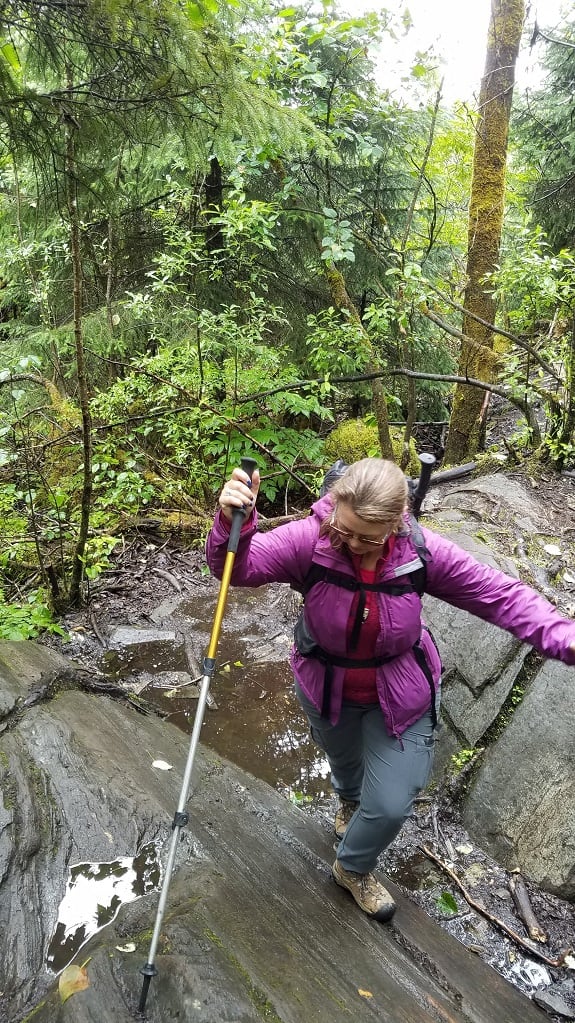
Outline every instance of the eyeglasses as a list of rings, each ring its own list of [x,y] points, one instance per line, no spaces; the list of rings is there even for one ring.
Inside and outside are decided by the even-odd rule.
[[[385,544],[389,537],[389,533],[380,539],[376,539],[363,536],[341,528],[335,525],[335,511],[330,520],[329,525],[330,529],[338,536],[346,541],[355,540],[362,544],[377,546],[381,546]]]

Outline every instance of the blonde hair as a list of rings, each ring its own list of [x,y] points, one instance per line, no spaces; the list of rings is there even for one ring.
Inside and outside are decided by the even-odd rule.
[[[345,504],[359,517],[367,522],[378,522],[389,524],[394,531],[401,526],[408,501],[408,488],[406,479],[401,469],[393,462],[379,458],[364,458],[348,467],[343,474],[331,487],[329,491],[334,503]]]

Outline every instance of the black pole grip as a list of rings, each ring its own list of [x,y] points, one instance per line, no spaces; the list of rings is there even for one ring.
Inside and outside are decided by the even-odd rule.
[[[234,508],[232,515],[232,521],[229,539],[227,547],[227,551],[236,554],[238,547],[240,534],[247,509],[241,508]],[[250,480],[257,466],[257,462],[253,459],[248,457],[241,458],[241,469],[249,475]]]
[[[412,506],[414,515],[418,516],[424,499],[428,489],[433,467],[437,461],[433,454],[424,452],[418,456],[420,461],[421,466],[419,478],[413,496]]]

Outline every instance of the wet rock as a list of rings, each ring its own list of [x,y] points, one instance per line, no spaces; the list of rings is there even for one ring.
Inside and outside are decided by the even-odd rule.
[[[467,517],[501,526],[518,525],[529,533],[536,532],[541,526],[541,502],[521,482],[503,474],[490,474],[449,488],[449,492],[441,496],[441,508],[455,508]]]
[[[540,1006],[548,1012],[556,1015],[564,1019],[571,1020],[575,1020],[575,1000],[571,1000],[567,1001],[562,992],[560,984],[556,986],[533,993],[533,1000]]]
[[[175,596],[170,596],[165,599],[155,608],[151,611],[149,617],[157,625],[161,625],[161,623],[172,616],[178,609],[183,602],[182,598],[179,594]]]
[[[573,785],[575,774],[575,703],[573,699],[573,669],[555,661],[547,661],[533,680],[528,691],[499,740],[487,752],[466,801],[463,818],[471,835],[501,863],[511,869],[518,867],[543,887],[567,900],[575,899],[575,789]]]
[[[167,629],[123,626],[118,626],[112,630],[108,638],[108,649],[104,656],[104,662],[108,670],[118,673],[132,673],[140,671],[152,672],[156,669],[161,670],[167,666],[172,669],[183,670],[187,669],[187,663],[184,640],[176,631]]]
[[[66,669],[70,668],[70,661],[56,651],[40,647],[33,642],[1,641],[0,646],[0,720],[13,709],[17,701],[32,683],[38,681],[42,674],[59,668]]]
[[[481,961],[470,955],[389,881],[399,907],[392,926],[379,926],[360,912],[348,895],[330,882],[333,836],[268,786],[211,753],[198,748],[189,800],[190,820],[176,848],[176,864],[157,952],[157,970],[147,1002],[147,1018],[156,1021],[196,1020],[200,1023],[255,1022],[263,1018],[291,1023],[332,1023],[336,1020],[433,1023],[439,1018],[456,1023],[500,1023],[500,1019],[521,1019],[523,1023],[546,1023],[543,1013]],[[0,1017],[4,1023],[18,1023],[33,1016],[36,1023],[133,1023],[158,902],[134,865],[143,852],[157,875],[155,853],[163,861],[172,838],[171,825],[188,756],[189,739],[180,731],[152,714],[142,715],[119,699],[68,689],[7,717],[0,743],[0,782],[5,812],[0,821],[0,932],[4,938],[0,969]],[[119,870],[133,869],[140,884],[135,901],[120,906],[97,899],[100,929],[77,953],[76,963],[84,965],[85,983],[62,1003],[56,978],[45,959],[64,965],[61,905],[81,864],[86,875],[119,878]],[[42,669],[42,654],[30,645],[20,651],[19,668],[30,654],[18,695],[14,673],[7,687],[20,699]],[[171,770],[155,769],[158,760],[169,762]]]
[[[427,596],[424,600],[424,615],[438,645],[444,668],[442,701],[448,724],[470,749],[475,746],[498,715],[513,686],[522,667],[529,648],[501,629],[474,618],[467,613]]]

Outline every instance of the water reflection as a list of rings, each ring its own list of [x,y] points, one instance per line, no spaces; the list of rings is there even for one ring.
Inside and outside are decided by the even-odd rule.
[[[285,662],[243,665],[237,662],[237,647],[226,650],[225,645],[218,662],[227,664],[227,670],[217,671],[211,686],[211,692],[217,703],[217,711],[206,710],[201,736],[202,743],[283,793],[292,791],[317,800],[330,793],[328,764],[321,751],[312,741],[306,719],[295,696],[291,671]],[[147,690],[147,696],[167,714],[170,721],[189,733],[192,729],[197,705],[195,700],[177,696],[170,699],[163,690]]]
[[[48,948],[47,967],[56,973],[64,969],[88,939],[114,919],[122,905],[133,901],[159,888],[161,880],[161,870],[156,848],[152,843],[142,848],[137,857],[122,857],[110,862],[80,863],[71,867],[66,893],[60,905],[57,924]]]

